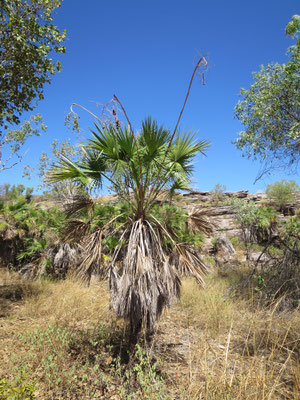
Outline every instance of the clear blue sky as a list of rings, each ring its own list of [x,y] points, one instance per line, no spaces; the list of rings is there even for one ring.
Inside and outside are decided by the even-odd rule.
[[[49,130],[43,137],[32,139],[28,145],[25,162],[34,165],[42,151],[48,151],[50,143],[56,138],[61,139],[73,135],[64,125],[64,118],[72,102],[77,102],[95,112],[99,111],[94,102],[104,103],[110,100],[115,92],[125,107],[134,127],[138,130],[141,119],[150,115],[168,127],[173,128],[184,99],[190,77],[199,55],[207,55],[209,62],[209,69],[206,78],[206,87],[201,86],[200,78],[194,81],[189,100],[181,121],[181,126],[198,131],[199,137],[210,140],[212,145],[205,158],[197,159],[194,181],[199,190],[210,190],[218,183],[225,185],[228,191],[247,189],[251,192],[265,189],[266,185],[283,178],[294,179],[300,184],[299,176],[274,175],[253,185],[260,165],[241,157],[241,153],[231,143],[242,128],[241,124],[233,118],[233,110],[241,87],[248,88],[252,82],[252,72],[258,70],[261,65],[274,61],[283,62],[287,60],[285,54],[292,41],[284,35],[285,26],[294,14],[300,14],[299,0],[205,1],[196,0],[174,1],[167,0],[137,1],[64,0],[54,19],[55,24],[67,30],[66,55],[61,56],[62,72],[54,77],[51,84],[45,87],[45,100],[39,103],[36,111],[42,113]],[[22,167],[16,167],[12,170],[1,174],[1,182],[18,183],[34,186],[37,180],[22,181]],[[88,128],[93,122],[92,118],[80,111],[83,132],[88,137]]]

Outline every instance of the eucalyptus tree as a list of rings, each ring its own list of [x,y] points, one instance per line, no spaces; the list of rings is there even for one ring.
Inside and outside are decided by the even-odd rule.
[[[46,128],[42,121],[41,115],[32,116],[21,124],[21,117],[22,113],[33,110],[37,101],[44,98],[44,85],[51,82],[52,75],[61,70],[60,60],[53,61],[53,55],[65,53],[64,41],[67,33],[61,30],[53,24],[53,12],[62,5],[60,0],[1,0],[0,5],[0,131],[0,172],[11,168],[22,161],[23,157],[20,151],[30,136],[39,136]],[[18,125],[16,129],[13,124]]]
[[[58,0],[2,0],[0,6],[0,36],[1,40],[0,55],[0,126],[20,122],[19,116],[22,112],[32,110],[33,106],[32,102],[36,99],[44,99],[43,90],[44,84],[50,82],[51,76],[61,69],[60,61],[54,62],[51,56],[51,52],[62,53],[66,52],[63,44],[66,35],[65,31],[60,31],[53,23],[53,13],[62,3]]]
[[[165,306],[169,306],[180,294],[180,280],[177,268],[184,270],[195,277],[199,284],[203,284],[202,275],[207,269],[192,245],[188,243],[180,243],[174,229],[160,221],[153,211],[159,196],[178,190],[188,190],[191,186],[193,168],[192,161],[198,153],[203,154],[209,147],[209,141],[198,139],[195,133],[178,129],[179,118],[175,130],[171,132],[150,118],[144,119],[138,132],[134,132],[130,123],[122,126],[118,120],[111,123],[104,123],[98,120],[91,131],[92,138],[80,145],[84,154],[82,162],[75,163],[63,155],[49,174],[50,182],[59,182],[63,180],[72,180],[80,186],[93,191],[107,182],[118,198],[127,204],[127,219],[114,227],[114,235],[118,231],[119,243],[112,256],[108,273],[111,296],[111,303],[118,316],[129,320],[131,329],[131,341],[135,342],[143,322],[148,335],[152,333],[157,319]],[[117,215],[90,238],[89,243],[94,243],[93,247],[96,251],[98,262],[101,249],[101,240],[110,233],[108,226],[118,219]],[[198,63],[191,80],[191,85]]]
[[[260,160],[264,165],[262,174],[270,171],[274,168],[280,168],[297,169],[300,152],[300,16],[295,14],[286,27],[286,35],[296,39],[296,43],[288,49],[289,60],[284,64],[271,63],[261,67],[260,71],[254,74],[254,82],[249,89],[242,89],[240,93],[241,97],[235,108],[235,115],[245,127],[235,142],[236,147],[244,152],[247,157]]]

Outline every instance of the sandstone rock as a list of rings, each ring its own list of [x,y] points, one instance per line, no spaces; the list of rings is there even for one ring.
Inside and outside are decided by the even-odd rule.
[[[265,262],[269,261],[269,256],[268,258],[267,254],[261,254],[261,252],[253,252],[255,253],[250,253],[249,255],[249,259],[250,261],[261,262]]]
[[[228,197],[245,198],[247,197],[249,193],[248,190],[240,190],[242,191],[229,192],[223,193]]]
[[[224,205],[216,206],[218,205],[214,206],[206,207],[208,208],[208,212],[210,216],[218,216],[231,215],[235,215],[235,213],[232,208],[231,206]]]
[[[232,244],[226,235],[226,234],[223,233],[216,238],[214,245],[214,249],[219,258],[223,261],[221,262],[226,262],[232,258],[235,254],[235,250]]]

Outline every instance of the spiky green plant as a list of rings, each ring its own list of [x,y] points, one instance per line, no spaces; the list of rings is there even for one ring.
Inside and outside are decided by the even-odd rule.
[[[64,222],[64,215],[56,208],[43,209],[38,205],[32,202],[28,203],[24,197],[19,199],[3,203],[0,209],[0,217],[3,221],[0,230],[0,243],[1,257],[4,265],[12,264],[16,270],[21,272],[26,270],[26,275],[32,278],[41,276],[45,270],[45,265],[44,260],[47,260],[47,252],[51,246],[55,246],[59,239],[62,226]],[[26,269],[22,268],[26,262]],[[7,255],[7,249],[9,254]]]
[[[118,232],[119,242],[113,254],[109,270],[109,284],[111,292],[111,303],[118,316],[123,317],[130,322],[132,342],[135,342],[143,321],[148,335],[153,332],[157,318],[165,307],[180,295],[180,281],[176,268],[184,265],[184,269],[196,277],[197,281],[202,284],[202,275],[207,269],[194,249],[190,244],[183,242],[174,229],[161,221],[155,214],[155,204],[161,194],[179,190],[188,190],[191,186],[191,179],[193,171],[192,161],[198,153],[204,154],[209,145],[208,141],[198,139],[194,133],[177,129],[183,109],[182,108],[175,130],[171,132],[150,118],[143,121],[139,131],[134,132],[129,121],[129,126],[121,126],[120,122],[112,123],[105,123],[98,120],[91,131],[92,138],[80,145],[84,152],[84,159],[78,165],[65,157],[61,157],[48,178],[53,183],[68,179],[89,190],[98,189],[105,182],[109,182],[111,188],[127,206],[127,220],[111,230],[111,224],[115,223],[119,216],[114,217],[106,225],[91,233],[88,243],[93,243],[86,261],[88,266],[96,261],[101,267],[102,238]],[[202,60],[195,67],[190,86],[196,71]]]

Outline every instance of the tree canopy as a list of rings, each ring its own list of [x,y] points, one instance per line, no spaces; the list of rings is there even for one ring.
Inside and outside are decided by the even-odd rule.
[[[295,14],[286,27],[286,34],[296,39],[296,43],[288,49],[289,62],[283,64],[273,63],[261,67],[260,71],[254,74],[254,82],[248,90],[242,89],[240,93],[242,98],[235,107],[235,115],[246,127],[245,131],[240,132],[235,144],[237,148],[243,151],[247,158],[258,159],[264,163],[264,173],[275,167],[285,168],[296,167],[300,152],[300,16]]]
[[[26,142],[30,137],[35,136],[40,136],[43,131],[44,133],[47,129],[47,126],[44,125],[41,114],[34,115],[36,116],[31,116],[28,120],[24,121],[21,125],[14,129],[8,129],[4,134],[0,134],[0,172],[11,168],[20,163],[23,159],[24,155],[21,151]]]
[[[45,83],[50,82],[52,75],[61,68],[59,61],[54,61],[51,57],[51,53],[65,53],[65,48],[63,44],[65,37],[65,31],[60,31],[52,22],[52,14],[62,3],[58,0],[2,0],[0,7],[0,119],[0,127],[8,128],[8,124],[14,123],[19,124],[21,112],[32,110],[34,100],[43,99],[43,88]]]

